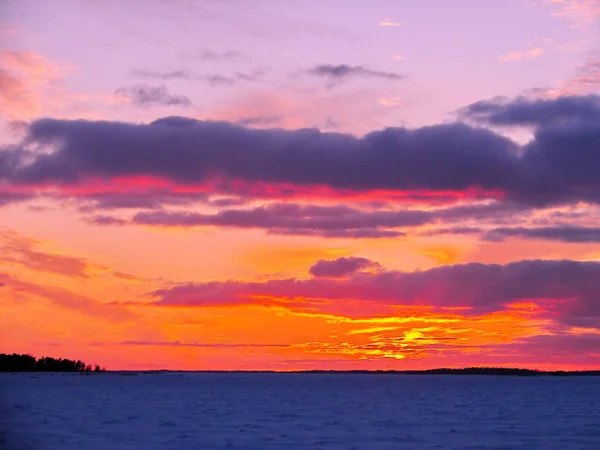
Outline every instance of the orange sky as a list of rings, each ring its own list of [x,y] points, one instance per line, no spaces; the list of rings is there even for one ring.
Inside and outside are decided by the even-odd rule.
[[[36,213],[10,206],[4,220],[13,214],[14,229],[4,228],[1,237],[2,253],[0,283],[4,283],[0,305],[4,324],[1,334],[2,350],[87,359],[115,369],[166,368],[193,369],[266,369],[289,370],[315,368],[364,369],[454,367],[486,364],[544,368],[599,368],[597,352],[576,351],[559,343],[535,341],[542,335],[553,334],[554,320],[539,315],[534,302],[518,301],[501,311],[466,316],[461,309],[438,311],[432,306],[400,306],[349,299],[324,301],[316,308],[306,299],[263,297],[233,305],[209,306],[152,305],[151,291],[182,283],[233,279],[258,282],[293,277],[310,280],[308,269],[315,261],[358,256],[380,261],[389,269],[411,271],[473,261],[504,263],[519,260],[523,254],[548,257],[558,254],[579,260],[593,257],[594,245],[534,245],[518,241],[482,245],[474,239],[445,244],[432,239],[403,239],[350,242],[346,240],[275,238],[254,231],[199,230],[192,233],[149,229],[97,229],[82,221],[71,222],[68,234],[61,225],[69,222],[69,216],[59,212],[52,213],[52,227],[35,222]],[[595,328],[570,327],[570,335],[600,335]]]

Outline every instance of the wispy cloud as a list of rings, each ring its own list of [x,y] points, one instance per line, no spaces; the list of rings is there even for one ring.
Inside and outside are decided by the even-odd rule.
[[[192,106],[192,102],[187,96],[178,94],[171,94],[164,85],[153,86],[142,84],[136,84],[136,85],[124,87],[117,89],[115,93],[118,95],[128,99],[133,104],[140,106],[154,106],[158,105],[171,106],[183,106],[187,107]]]
[[[131,72],[131,75],[141,78],[167,81],[168,80],[184,79],[185,80],[200,80],[205,81],[214,86],[224,85],[229,86],[242,81],[248,82],[257,81],[266,73],[266,69],[257,69],[249,73],[241,72],[235,72],[231,74],[218,73],[208,74],[194,74],[188,70],[178,70],[161,72],[157,71],[149,71],[137,69]],[[157,89],[160,87],[155,87],[152,89]]]
[[[187,71],[181,70],[172,71],[168,72],[163,72],[149,71],[136,69],[131,72],[132,75],[142,78],[151,79],[169,80],[176,79],[189,79],[190,75]]]

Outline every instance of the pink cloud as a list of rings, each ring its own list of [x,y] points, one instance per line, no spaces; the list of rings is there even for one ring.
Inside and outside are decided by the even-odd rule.
[[[55,85],[73,70],[73,66],[62,65],[49,60],[43,56],[32,52],[22,51],[0,51],[0,103],[11,119],[32,117],[39,115],[42,110],[44,91],[48,88]]]
[[[533,59],[542,56],[545,52],[543,48],[535,47],[525,51],[519,51],[508,53],[497,58],[501,62],[508,62],[525,59]]]
[[[596,0],[550,0],[550,3],[558,7],[558,10],[553,13],[553,16],[568,19],[574,21],[577,26],[583,26],[591,24],[600,17],[600,1]]]

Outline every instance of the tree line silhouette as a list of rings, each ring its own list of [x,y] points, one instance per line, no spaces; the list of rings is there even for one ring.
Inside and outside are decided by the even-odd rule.
[[[51,357],[43,357],[38,359],[28,354],[6,354],[2,353],[0,356],[0,372],[28,372],[41,371],[64,372],[99,372],[107,370],[97,365],[87,364],[80,360],[72,360],[60,358],[56,359]]]

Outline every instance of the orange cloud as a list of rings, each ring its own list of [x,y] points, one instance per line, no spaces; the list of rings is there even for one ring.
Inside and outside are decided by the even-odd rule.
[[[20,297],[24,296],[32,296],[45,299],[57,306],[88,315],[103,318],[109,320],[132,320],[136,315],[123,306],[108,305],[83,295],[81,295],[60,287],[50,286],[44,286],[33,283],[26,282],[6,274],[0,273],[0,288],[13,293]]]
[[[139,277],[114,270],[106,265],[95,263],[84,257],[69,255],[64,252],[51,249],[52,243],[23,236],[14,231],[6,229],[0,229],[0,266],[19,266],[28,270],[63,276],[76,279],[87,279],[93,276],[103,274],[110,274],[119,279],[129,281],[140,281]]]

